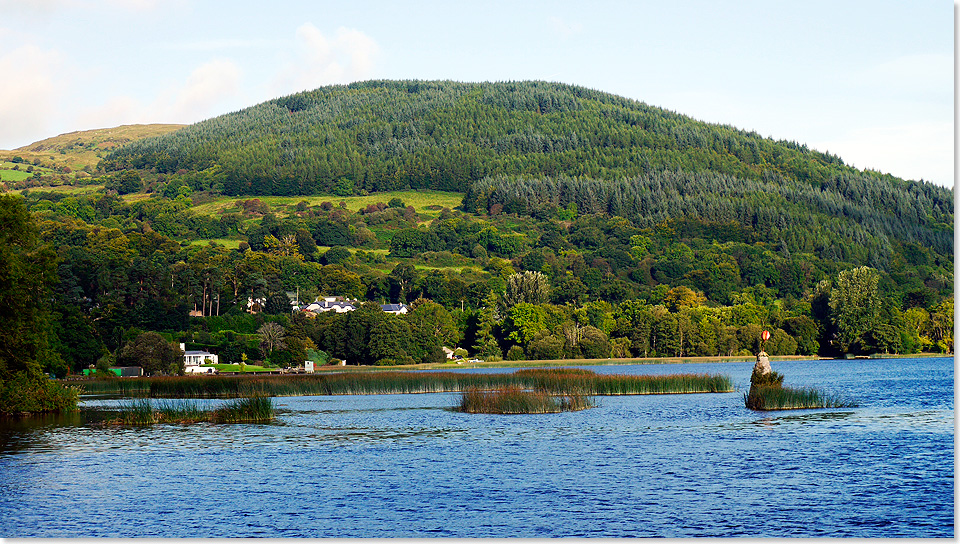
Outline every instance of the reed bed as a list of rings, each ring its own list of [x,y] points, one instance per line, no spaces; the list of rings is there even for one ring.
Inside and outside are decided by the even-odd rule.
[[[118,417],[108,423],[123,425],[148,425],[160,423],[174,423],[183,424],[200,422],[227,423],[267,422],[273,419],[275,414],[272,399],[260,395],[246,398],[234,400],[214,410],[207,410],[185,400],[167,401],[155,404],[150,399],[137,399],[126,406],[122,406]]]
[[[760,411],[766,411],[800,409],[835,408],[849,408],[857,406],[855,404],[827,394],[814,388],[792,388],[775,385],[755,385],[750,388],[749,392],[743,396],[747,408]]]
[[[115,393],[127,396],[142,396],[154,398],[240,398],[254,396],[281,396],[432,393],[462,392],[471,388],[491,390],[514,386],[524,389],[542,390],[555,395],[571,394],[584,395],[622,395],[722,392],[734,391],[730,377],[719,375],[680,374],[658,376],[602,375],[583,369],[556,368],[552,369],[529,369],[508,373],[474,374],[451,372],[421,372],[399,371],[324,373],[311,375],[249,376],[195,376],[118,379],[88,382],[84,388],[86,393]]]
[[[272,399],[265,396],[257,395],[246,398],[233,400],[218,408],[210,414],[210,421],[214,423],[247,423],[266,422],[275,418],[275,412]]]
[[[460,407],[460,411],[468,413],[501,414],[540,414],[582,410],[594,406],[589,398],[576,394],[557,396],[541,391],[534,391],[523,389],[517,386],[508,386],[492,391],[470,388],[462,393]]]
[[[556,393],[575,392],[580,394],[601,396],[694,393],[711,393],[730,392],[734,390],[732,381],[728,376],[700,374],[646,375],[599,375],[587,369],[532,369],[520,370],[516,374],[533,381],[529,384],[538,389]]]

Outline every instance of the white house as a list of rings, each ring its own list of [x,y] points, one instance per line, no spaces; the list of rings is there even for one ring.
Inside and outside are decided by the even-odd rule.
[[[385,313],[389,313],[397,315],[404,314],[408,313],[409,309],[405,304],[385,304],[380,306]]]
[[[356,310],[356,305],[348,301],[330,301],[324,300],[311,303],[302,309],[303,311],[318,312],[325,312],[332,311],[336,313],[343,313]]]
[[[197,366],[186,366],[185,369],[185,374],[218,374],[219,371],[214,367],[208,366],[209,367]]]
[[[184,352],[184,357],[185,367],[187,367],[187,372],[192,372],[189,367],[198,367],[203,364],[208,360],[213,364],[219,364],[219,360],[218,355],[204,351],[198,350],[185,351],[185,344],[181,342],[180,347]]]

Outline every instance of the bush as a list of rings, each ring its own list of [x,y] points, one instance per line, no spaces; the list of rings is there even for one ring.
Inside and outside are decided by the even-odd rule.
[[[767,373],[758,373],[756,367],[751,376],[751,387],[756,386],[774,386],[781,387],[784,378],[784,376],[774,371]]]
[[[511,361],[524,360],[525,356],[524,351],[520,346],[515,345],[511,346],[507,353],[506,359]]]
[[[0,382],[0,413],[12,414],[17,413],[32,413],[59,412],[76,410],[79,399],[79,389],[74,387],[66,387],[59,383],[52,381],[42,375],[35,375],[27,371],[16,372],[10,379]]]

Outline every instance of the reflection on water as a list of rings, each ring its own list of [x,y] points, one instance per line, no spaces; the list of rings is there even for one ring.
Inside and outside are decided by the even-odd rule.
[[[774,363],[792,385],[824,387],[858,401],[859,408],[758,413],[744,409],[741,393],[598,398],[599,407],[575,413],[508,416],[458,413],[456,394],[277,398],[277,421],[269,424],[241,425],[194,424],[117,427],[96,424],[123,401],[108,398],[88,399],[83,413],[2,424],[0,433],[0,536],[71,537],[610,537],[763,536],[953,537],[953,367],[950,359],[840,362]],[[730,364],[592,367],[594,371],[628,373],[720,372],[730,374],[738,384],[748,381],[752,362]]]

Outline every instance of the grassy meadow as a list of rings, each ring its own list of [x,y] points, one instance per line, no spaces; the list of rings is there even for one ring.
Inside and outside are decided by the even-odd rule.
[[[382,202],[386,203],[393,198],[399,198],[408,206],[413,206],[417,213],[436,218],[444,207],[453,208],[461,205],[462,193],[424,190],[420,191],[409,191],[396,191],[377,193],[366,196],[353,196],[341,197],[332,195],[318,196],[242,196],[236,197],[222,196],[191,208],[194,212],[199,214],[219,216],[228,213],[237,212],[241,209],[234,204],[238,200],[258,199],[269,205],[272,211],[280,215],[293,214],[299,202],[306,201],[309,206],[319,205],[327,201],[338,207],[340,202],[344,202],[347,209],[354,212],[371,204]]]
[[[95,168],[104,154],[124,144],[143,138],[158,136],[181,128],[185,125],[171,124],[148,124],[146,125],[127,125],[116,127],[72,132],[44,139],[13,150],[0,150],[0,160],[8,161],[15,156],[22,157],[28,164],[38,159],[45,168],[58,169],[66,166],[77,172],[86,167]]]

